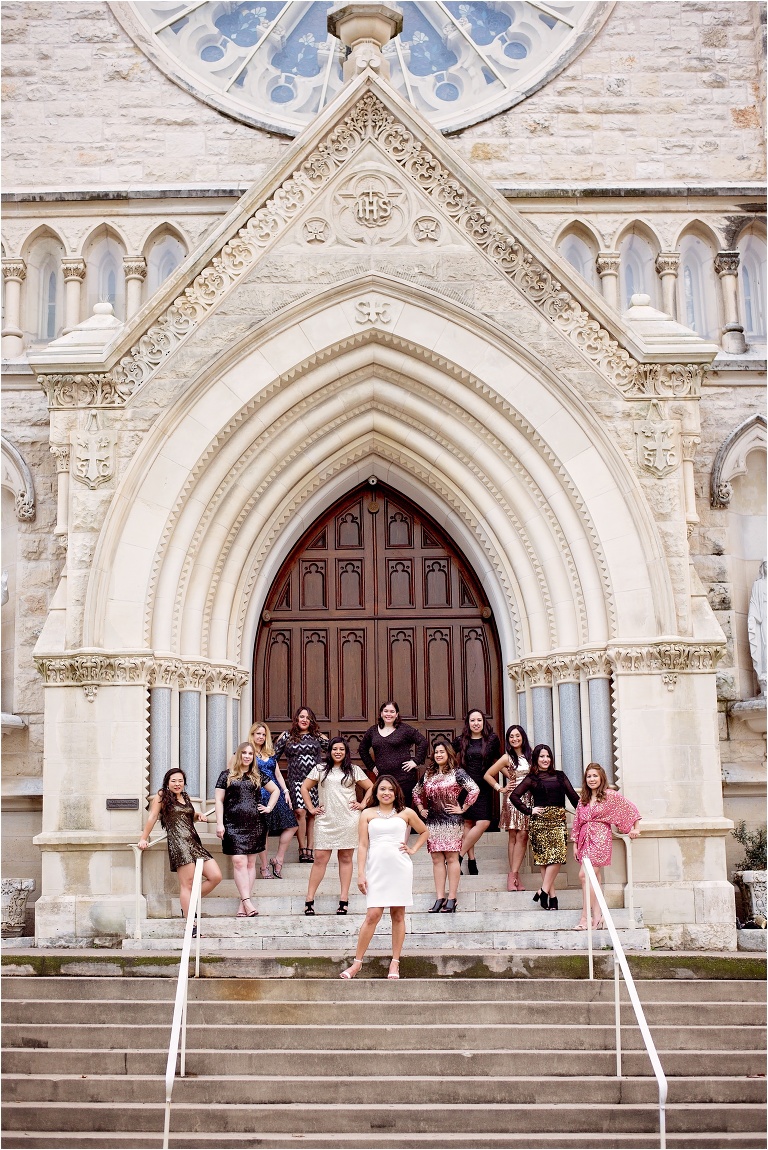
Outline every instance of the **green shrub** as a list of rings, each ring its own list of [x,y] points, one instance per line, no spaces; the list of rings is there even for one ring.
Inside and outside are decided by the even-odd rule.
[[[744,858],[737,864],[735,869],[739,871],[766,870],[767,865],[766,846],[766,827],[762,826],[751,832],[747,831],[745,822],[741,820],[732,832],[733,837],[745,848]]]

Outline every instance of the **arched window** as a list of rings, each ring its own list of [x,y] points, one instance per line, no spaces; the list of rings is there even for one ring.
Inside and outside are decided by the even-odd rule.
[[[690,328],[703,338],[716,341],[720,338],[713,252],[707,243],[696,235],[688,234],[680,241],[680,270],[678,280],[679,299],[678,312],[681,323]]]
[[[657,277],[654,264],[654,253],[649,243],[640,235],[632,233],[623,240],[620,246],[620,260],[621,270],[620,281],[622,310],[628,309],[633,294],[646,294],[650,296],[652,306],[658,306]]]
[[[33,242],[26,257],[27,265],[27,277],[24,285],[25,297],[23,326],[27,344],[36,345],[54,340],[60,333],[64,322],[63,307],[64,288],[61,261],[65,254],[65,249],[58,239],[51,235],[43,235]]]
[[[590,286],[597,287],[595,262],[596,254],[585,240],[572,232],[561,239],[559,246],[560,253]]]
[[[123,265],[124,249],[115,236],[104,228],[98,236],[88,247],[85,253],[87,294],[87,315],[91,315],[96,304],[102,302],[111,302],[116,317],[123,320],[125,316],[125,279]]]
[[[765,281],[766,263],[766,244],[762,238],[753,234],[748,234],[739,241],[740,261],[740,276],[743,320],[746,339],[755,342],[764,342],[766,337]]]
[[[56,269],[49,260],[45,265],[41,279],[41,315],[39,328],[40,338],[50,341],[56,337],[57,304],[58,286]]]
[[[176,236],[166,234],[154,242],[147,255],[147,297],[151,296],[184,260],[188,254],[184,245]]]

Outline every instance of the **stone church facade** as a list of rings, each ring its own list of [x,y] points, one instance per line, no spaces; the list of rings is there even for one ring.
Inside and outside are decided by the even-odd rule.
[[[657,946],[735,948],[732,820],[761,823],[765,799],[765,681],[758,680],[760,625],[749,605],[765,554],[765,366],[764,65],[761,4],[590,4],[590,22],[554,65],[545,60],[522,99],[444,132],[385,75],[393,55],[358,52],[316,116],[282,132],[226,105],[142,38],[134,4],[4,5],[5,87],[3,265],[3,875],[36,878],[35,928],[40,944],[124,936],[134,908],[134,853],[148,794],[169,766],[181,764],[202,798],[253,718],[267,603],[298,544],[344,498],[402,497],[434,523],[472,572],[499,658],[499,727],[520,720],[574,779],[597,757],[644,816],[634,855],[635,897]],[[528,5],[478,5],[492,14]],[[300,83],[303,64],[283,76]],[[363,707],[372,723],[378,697]]]

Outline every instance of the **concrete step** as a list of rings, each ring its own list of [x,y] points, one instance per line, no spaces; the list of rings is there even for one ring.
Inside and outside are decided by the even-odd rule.
[[[474,1133],[398,1133],[394,1135],[360,1132],[345,1134],[314,1133],[310,1139],[314,1150],[462,1150],[531,1150],[531,1139],[528,1133],[483,1133],[482,1138]],[[6,1132],[3,1138],[3,1150],[51,1150],[52,1145],[60,1150],[153,1150],[161,1144],[159,1134],[137,1132],[100,1134],[57,1130],[40,1135],[27,1131],[18,1133]],[[659,1133],[642,1134],[613,1131],[609,1133],[536,1133],[536,1150],[659,1150]],[[690,1133],[667,1133],[668,1150],[765,1150],[765,1138],[762,1132],[755,1133],[715,1131]],[[265,1150],[265,1139],[258,1133],[209,1134],[189,1131],[175,1134],[172,1127],[169,1145],[174,1150]],[[271,1134],[267,1143],[269,1150],[294,1150],[300,1140],[306,1142],[305,1136]]]
[[[512,1102],[444,1104],[412,1103],[402,1105],[295,1103],[291,1106],[210,1103],[202,1107],[180,1105],[174,1109],[175,1128],[222,1134],[258,1130],[262,1135],[306,1131],[311,1139],[317,1134],[384,1132],[390,1134],[471,1132],[476,1134],[516,1132],[551,1133],[566,1131],[583,1133],[654,1132],[658,1130],[658,1103],[635,1103],[623,1105],[577,1101],[553,1102],[547,1096],[547,1105],[530,1106]],[[61,1129],[99,1131],[118,1129],[153,1132],[162,1129],[163,1105],[146,1102],[127,1102],[115,1107],[112,1103],[6,1102],[2,1111],[5,1131]],[[748,1103],[705,1107],[695,1103],[675,1103],[667,1106],[666,1119],[669,1132],[764,1132],[765,1114],[763,1105]]]
[[[514,913],[525,912],[542,913],[532,898],[533,891],[509,892],[497,886],[489,889],[473,889],[468,881],[461,880],[458,900],[462,912],[473,911]],[[303,915],[307,888],[307,883],[261,882],[254,886],[252,902],[261,915]],[[233,884],[222,883],[215,894],[203,900],[203,918],[213,918],[222,916],[234,917],[239,907],[239,897]],[[315,909],[318,914],[328,915],[336,912],[339,900],[338,883],[325,883],[315,897]],[[431,881],[414,891],[415,904],[409,914],[426,914],[436,898]],[[581,911],[582,899],[580,890],[564,889],[557,892],[560,911]],[[349,899],[349,913],[365,914],[366,898],[353,887]],[[608,893],[608,906],[613,911],[623,911],[623,892],[615,888]],[[172,901],[173,917],[180,917],[180,905],[177,898]]]
[[[297,1066],[314,1079],[354,1078],[362,1072],[382,1078],[409,1079],[423,1072],[425,1061],[423,1051],[382,1050],[367,1051],[362,1065],[359,1051],[290,1050],[266,1048],[260,1051],[207,1049],[187,1050],[188,1076],[257,1075],[268,1065],[272,1081],[295,1074]],[[69,1074],[90,1077],[96,1074],[117,1076],[164,1075],[167,1057],[166,1048],[100,1049],[96,1058],[91,1048],[4,1048],[2,1065],[7,1074],[39,1076],[47,1079],[59,1075],[65,1065]],[[573,1074],[575,1055],[573,1050],[518,1048],[487,1051],[434,1049],[429,1052],[429,1072],[446,1077],[468,1076],[474,1081],[498,1074],[512,1074],[523,1066],[527,1074],[559,1079]],[[742,1084],[751,1075],[758,1084],[764,1079],[765,1059],[761,1050],[669,1050],[658,1048],[668,1079],[693,1076],[709,1079],[738,1076]],[[592,1050],[583,1055],[579,1066],[585,1077],[615,1074],[615,1050]],[[655,1081],[645,1049],[623,1050],[622,1071],[629,1077],[644,1077]]]
[[[285,979],[247,977],[219,979],[208,978],[192,979],[189,984],[189,1001],[338,1001],[343,993],[343,1001],[388,1002],[466,1002],[493,999],[504,1001],[530,1000],[559,1001],[614,1001],[613,978],[580,979],[549,977],[527,977],[522,973],[514,978],[410,978],[396,982],[360,976],[344,985],[338,980],[313,977]],[[45,977],[17,977],[4,979],[2,989],[6,1012],[15,1000],[125,1000],[135,1003],[145,1000],[173,1001],[178,962],[168,970],[171,977]],[[663,979],[635,978],[635,986],[642,1002],[752,1002],[765,1007],[766,983],[758,980],[707,980],[688,977]],[[623,980],[621,986],[622,1000],[629,1001]]]
[[[588,946],[586,932],[560,928],[556,925],[547,929],[482,931],[451,929],[446,922],[444,927],[424,934],[415,926],[407,935],[405,951],[447,952],[510,951],[586,951]],[[304,952],[318,950],[352,958],[358,931],[350,915],[335,929],[321,929],[328,921],[307,920],[316,924],[304,935],[263,933],[253,924],[259,920],[239,920],[234,931],[227,923],[219,928],[222,934],[213,934],[206,925],[201,942],[201,952],[210,955],[239,951],[295,952],[298,946]],[[181,951],[183,938],[160,934],[139,939],[127,938],[122,941],[123,953]],[[621,929],[618,934],[626,951],[650,951],[650,936],[646,927],[633,929]],[[389,932],[380,929],[374,937],[369,949],[370,954],[392,953]],[[610,948],[610,935],[605,931],[593,934],[593,949]],[[459,921],[460,915],[451,915],[442,918]],[[430,918],[441,921],[441,916],[435,915]],[[153,920],[169,923],[173,920]]]
[[[387,1025],[438,1024],[448,1019],[453,1026],[469,1020],[474,1025],[513,1025],[536,1018],[550,1007],[539,999],[506,1001],[493,998],[464,1002],[460,999],[417,1003],[412,1002],[343,1000],[343,986],[337,1000],[310,1003],[293,1001],[288,997],[282,1001],[192,1001],[188,1007],[190,1024],[286,1026],[305,1024],[363,1026],[373,1017],[386,1020]],[[166,999],[154,1001],[100,1000],[94,1004],[89,999],[60,1001],[41,1000],[9,1003],[4,1011],[4,1024],[21,1023],[28,1025],[88,1025],[89,1020],[133,1026],[172,1021],[173,1002]],[[660,1001],[645,1004],[644,1011],[648,1025],[764,1026],[766,1010],[752,1003],[681,1003]],[[614,1019],[614,1003],[608,1001],[560,1003],[555,1009],[560,1020],[575,1026],[611,1023]],[[621,1005],[622,1025],[634,1025],[634,1010],[626,1000]]]
[[[301,1024],[292,1026],[188,1024],[188,1048],[219,1046],[223,1049],[246,1050],[266,1048],[332,1050],[430,1050],[447,1046],[462,1050],[546,1048],[547,1043],[558,1049],[614,1049],[615,1026],[595,1024],[586,1027],[537,1021],[528,1023],[485,1025],[467,1022],[433,1025],[420,1023],[351,1025]],[[161,1048],[168,1043],[169,1021],[152,1024],[135,1023],[131,1025],[91,1022],[75,1028],[68,1024],[25,1024],[6,1021],[4,1025],[4,1046],[38,1048],[48,1046],[81,1048],[86,1044],[96,1049]],[[659,1025],[654,1026],[654,1041],[660,1049],[712,1049],[765,1050],[766,1036],[763,1027]],[[641,1049],[643,1040],[636,1028],[622,1027],[622,1045],[627,1049]]]
[[[496,1104],[501,1100],[523,1105],[541,1105],[549,1093],[549,1083],[539,1075],[424,1076],[390,1079],[370,1074],[356,1075],[353,1079],[306,1076],[277,1077],[272,1073],[266,1076],[234,1075],[198,1075],[177,1080],[173,1096],[175,1105],[240,1104],[245,1099],[256,1105],[292,1106],[298,1098],[305,1104],[375,1105],[385,1095],[390,1106],[408,1106],[416,1096],[422,1104]],[[46,1081],[21,1074],[2,1074],[3,1102],[123,1103],[135,1101],[137,1096],[147,1103],[162,1103],[165,1096],[164,1075],[54,1075]],[[758,1104],[766,1100],[766,1080],[725,1077],[711,1080],[688,1076],[674,1079],[670,1084],[668,1099],[670,1104]],[[655,1078],[589,1074],[588,1083],[590,1104],[630,1105],[655,1103],[659,1095]],[[559,1097],[577,1098],[585,1085],[584,1075],[558,1078]]]

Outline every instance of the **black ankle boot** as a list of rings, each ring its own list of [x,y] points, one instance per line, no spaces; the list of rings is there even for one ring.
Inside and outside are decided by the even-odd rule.
[[[542,890],[539,896],[540,907],[545,910],[549,909],[548,908],[549,898],[548,893]]]
[[[477,863],[475,859],[468,859],[468,875],[478,875],[479,874]]]
[[[455,913],[457,909],[457,900],[448,898],[445,902],[441,912],[444,913]]]
[[[549,902],[548,909],[556,911],[559,909],[558,904],[558,898],[555,896],[549,898]]]
[[[428,913],[437,913],[441,911],[446,900],[445,898],[438,898],[435,902],[433,906],[429,909]]]

